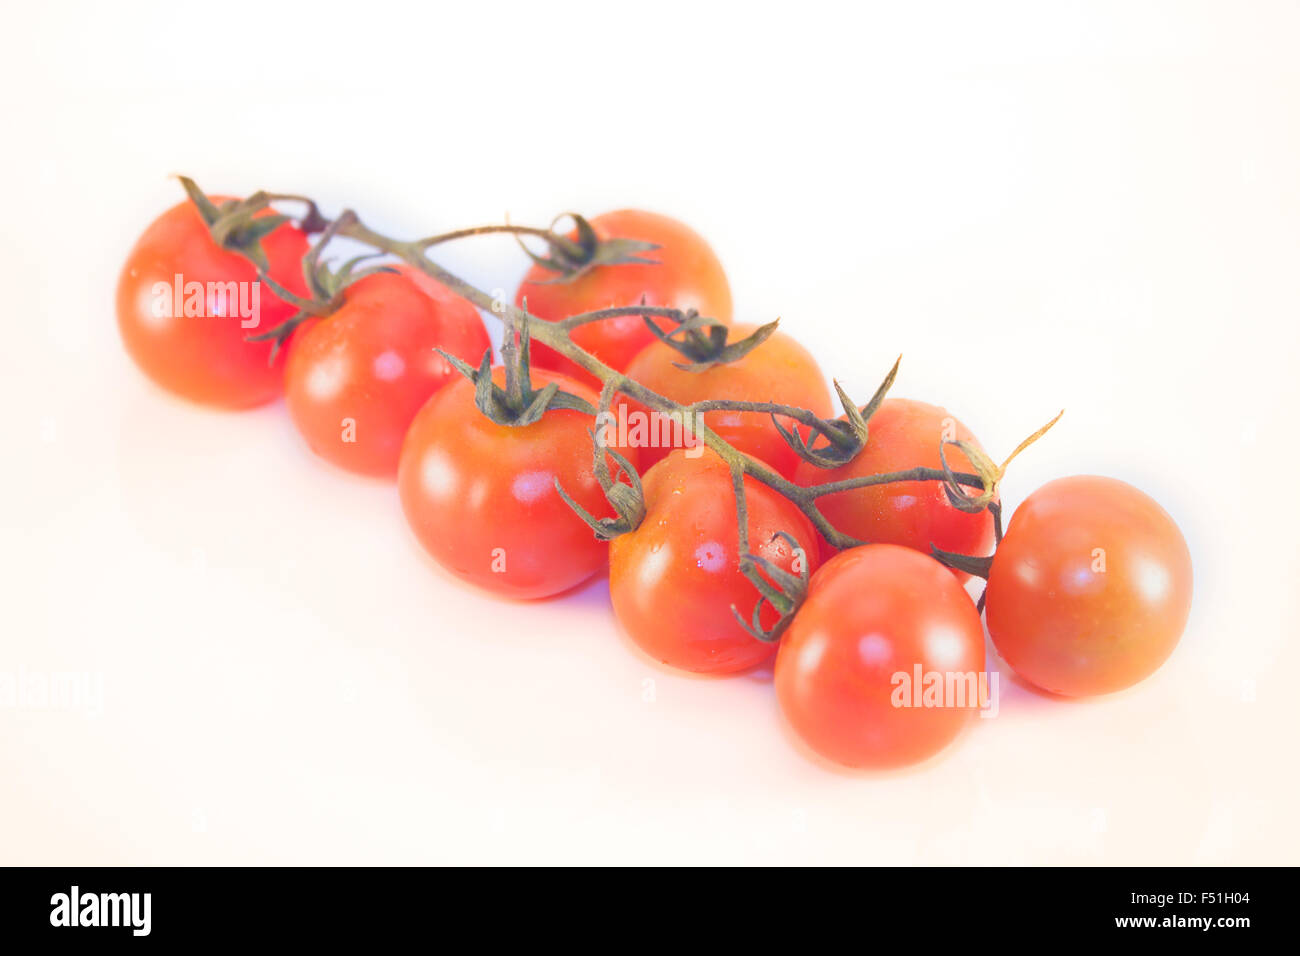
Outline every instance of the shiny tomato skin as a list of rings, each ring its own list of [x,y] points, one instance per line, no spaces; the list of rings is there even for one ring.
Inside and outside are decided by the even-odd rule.
[[[818,498],[822,514],[838,529],[866,543],[890,543],[912,548],[928,555],[932,544],[947,551],[971,555],[987,555],[993,547],[993,519],[987,509],[971,515],[951,506],[941,481],[899,482],[850,490]],[[944,408],[909,399],[886,399],[870,420],[867,445],[850,463],[824,470],[801,460],[794,479],[804,487],[920,466],[941,468],[940,449],[943,439],[963,440],[979,444],[969,430]],[[970,462],[958,448],[948,445],[946,453],[949,464],[955,472],[971,472]],[[826,557],[835,550],[823,541]]]
[[[562,593],[584,582],[606,566],[608,548],[556,493],[555,480],[590,513],[599,517],[614,516],[594,473],[591,435],[594,417],[570,410],[550,410],[531,426],[496,425],[474,406],[474,386],[462,377],[434,395],[414,418],[402,450],[397,484],[405,516],[422,546],[443,568],[462,579],[501,596],[532,600]],[[557,380],[562,389],[595,403],[598,397],[582,384],[547,370],[533,369],[532,380],[535,389]],[[505,382],[501,368],[493,373],[498,385]],[[624,451],[635,464],[635,449]]]
[[[1149,676],[1169,657],[1181,636],[1189,614],[1192,595],[1192,563],[1186,543],[1174,520],[1151,498],[1121,480],[1095,476],[1076,476],[1054,480],[1036,490],[1016,509],[993,560],[985,599],[988,631],[1000,655],[1019,676],[1042,689],[1066,696],[1090,696],[1122,690]]]
[[[849,548],[827,562],[813,578],[808,596],[782,639],[775,666],[775,686],[782,713],[798,735],[812,750],[831,761],[852,768],[887,769],[919,762],[944,749],[966,725],[979,702],[979,675],[984,669],[984,632],[976,608],[959,582],[937,560],[891,543]],[[954,698],[937,698],[943,706],[897,706],[898,700],[916,702],[909,692],[919,664],[923,684],[928,674],[959,675],[976,694],[962,702]],[[897,675],[908,675],[906,685]]]
[[[142,371],[163,388],[190,401],[227,409],[249,408],[272,401],[282,392],[284,353],[271,362],[272,343],[245,341],[294,315],[296,308],[278,298],[265,283],[258,286],[256,325],[245,326],[241,314],[191,316],[169,314],[177,310],[159,308],[160,298],[170,297],[178,275],[183,283],[248,283],[245,302],[251,306],[252,283],[258,282],[256,268],[240,255],[217,246],[196,207],[187,200],[164,212],[145,230],[129,253],[120,276],[116,293],[117,322],[126,350]],[[307,295],[300,262],[309,249],[308,236],[291,223],[285,223],[261,240],[273,279],[297,295]],[[212,295],[204,295],[204,312],[219,311],[219,303]],[[213,196],[214,203],[221,204],[230,197]]]
[[[674,451],[643,475],[647,513],[638,529],[613,540],[610,550],[610,594],[616,617],[630,638],[651,657],[675,668],[703,674],[725,675],[750,669],[772,658],[776,644],[758,641],[739,626],[731,610],[734,605],[748,622],[759,592],[740,571],[733,491],[729,470],[718,456],[706,448],[696,457],[687,449]],[[792,535],[799,543],[810,571],[816,568],[815,534],[809,521],[792,503],[749,477],[745,481],[751,549],[789,572],[795,570],[796,555],[786,541],[772,538],[780,530]],[[770,606],[765,607],[761,623],[769,628],[777,617]]]
[[[831,416],[831,400],[825,379],[813,356],[794,339],[778,331],[750,352],[735,361],[692,373],[678,366],[691,361],[669,345],[657,341],[645,348],[628,366],[627,375],[652,390],[683,405],[711,399],[777,403],[809,409],[822,418]],[[769,464],[786,478],[792,478],[800,459],[783,438],[768,413],[723,411],[706,412],[704,422],[734,447]],[[658,440],[665,436],[679,437],[683,430],[634,400],[619,395],[614,411],[634,427],[639,419],[648,423],[644,433],[652,443],[642,446],[642,463],[650,466],[664,457],[673,446]],[[731,341],[739,340],[754,330],[754,326],[736,325],[731,333]],[[796,423],[785,419],[787,428]]]
[[[479,313],[469,302],[414,268],[396,265],[397,274],[379,273],[363,278],[345,290],[343,305],[329,317],[303,325],[296,333],[285,374],[287,402],[292,419],[312,450],[329,462],[356,473],[386,477],[396,474],[403,437],[416,413],[434,392],[461,375],[435,350],[440,348],[476,366],[491,344]]]
[[[531,267],[517,291],[515,302],[546,321],[557,321],[576,314],[613,307],[642,304],[698,310],[702,314],[728,323],[732,316],[732,298],[723,266],[705,240],[688,226],[672,218],[640,210],[618,210],[589,219],[599,238],[637,239],[658,244],[660,248],[641,254],[658,264],[627,263],[595,267],[572,281],[553,282],[557,274],[538,265]],[[626,316],[581,326],[571,333],[574,342],[617,371],[623,371],[639,351],[655,340],[641,316]],[[560,371],[599,390],[600,382],[588,372],[540,342],[533,341],[533,364]]]

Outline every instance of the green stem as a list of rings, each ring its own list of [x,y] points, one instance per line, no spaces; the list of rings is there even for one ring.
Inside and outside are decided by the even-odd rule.
[[[425,249],[451,241],[483,235],[498,234],[511,234],[517,236],[531,236],[543,239],[550,244],[561,247],[575,256],[582,253],[581,247],[573,241],[550,230],[531,227],[505,224],[466,228],[427,237],[419,240],[413,244]]]
[[[618,317],[633,316],[644,316],[670,319],[680,324],[687,319],[686,311],[670,307],[654,306],[619,306],[573,315],[552,324],[567,331],[583,325]]]

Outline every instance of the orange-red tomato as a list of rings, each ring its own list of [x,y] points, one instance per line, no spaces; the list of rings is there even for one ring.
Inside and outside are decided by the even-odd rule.
[[[216,244],[197,208],[187,200],[166,211],[145,230],[127,257],[115,294],[118,328],[130,357],[151,379],[170,392],[199,403],[233,409],[256,406],[273,400],[282,392],[284,355],[271,362],[272,342],[245,340],[290,318],[297,310],[258,281],[256,268],[243,257]],[[261,240],[273,280],[298,295],[307,295],[301,264],[309,245],[306,233],[286,222]],[[214,204],[226,202],[230,197],[213,196]]]
[[[987,510],[972,514],[954,508],[945,493],[942,481],[893,482],[835,493],[817,499],[822,513],[836,528],[866,543],[894,543],[930,554],[931,544],[947,551],[973,555],[987,555],[993,546],[993,518]],[[824,484],[872,474],[900,471],[918,466],[941,468],[940,449],[943,440],[964,440],[979,445],[970,431],[944,408],[908,399],[886,399],[870,420],[867,445],[850,463],[826,470],[801,461],[794,480],[801,485]],[[958,448],[948,445],[945,455],[954,472],[971,472],[970,461]]]
[[[660,248],[642,254],[658,264],[625,263],[595,267],[572,281],[555,282],[556,274],[536,264],[528,271],[516,294],[516,304],[522,306],[526,298],[529,312],[548,321],[557,321],[576,314],[614,307],[644,304],[696,310],[702,314],[728,323],[732,314],[731,292],[722,265],[704,239],[684,224],[668,217],[638,210],[620,210],[589,219],[599,239],[616,238],[641,240],[658,244]],[[623,372],[637,353],[655,339],[640,316],[624,316],[581,326],[573,331],[571,340],[614,369]],[[559,370],[599,390],[600,383],[587,371],[540,342],[533,341],[532,356],[535,366]]]
[[[726,464],[710,450],[677,449],[644,474],[646,515],[638,529],[614,539],[610,548],[610,594],[617,619],[635,643],[654,658],[676,668],[707,674],[726,674],[747,670],[771,658],[776,645],[757,640],[739,625],[732,611],[733,605],[748,622],[759,592],[740,570],[737,525],[731,477]],[[750,550],[785,570],[798,573],[797,560],[805,561],[810,572],[817,564],[814,529],[803,514],[786,499],[750,478],[745,479]],[[773,608],[765,605],[761,624],[770,628],[777,618]],[[799,542],[801,556],[783,539],[773,537],[782,530]]]
[[[823,374],[811,354],[794,339],[778,331],[740,359],[693,373],[678,366],[690,360],[666,343],[656,341],[636,356],[626,370],[628,375],[646,387],[683,405],[710,399],[724,399],[753,402],[773,402],[809,409],[823,419],[831,414],[830,396]],[[779,433],[769,414],[720,410],[704,414],[705,423],[736,448],[767,463],[787,478],[792,477],[800,459]],[[684,447],[682,423],[665,417],[624,396],[619,396],[613,411],[628,424],[629,438],[641,437],[642,463],[654,464],[675,447]],[[735,342],[753,331],[753,326],[738,325],[732,331],[729,338]]]
[[[571,589],[600,571],[606,565],[608,548],[556,492],[556,481],[593,516],[614,516],[594,473],[592,435],[594,417],[572,410],[550,409],[535,423],[521,427],[496,424],[477,410],[474,386],[462,377],[434,395],[415,417],[402,449],[398,486],[404,513],[421,544],[448,572],[494,593],[515,598],[543,598]],[[532,384],[539,389],[556,380],[561,389],[595,403],[598,397],[582,384],[553,372],[533,369]],[[493,379],[503,385],[504,371],[497,368]],[[627,456],[635,465],[636,450],[625,450]]]
[[[981,703],[981,673],[984,667],[983,628],[971,597],[941,563],[910,549],[886,544],[847,549],[826,563],[813,579],[806,599],[782,639],[775,667],[775,686],[781,710],[792,727],[813,750],[832,761],[853,768],[891,768],[913,763],[934,755],[955,738]]]
[[[285,375],[287,402],[293,421],[314,452],[332,463],[358,473],[382,476],[395,475],[403,439],[416,413],[435,391],[460,375],[436,349],[440,348],[476,366],[491,345],[480,315],[470,303],[420,271],[403,265],[395,267],[398,274],[378,273],[363,278],[344,290],[344,304],[330,316],[304,324],[296,331]]]
[[[1038,489],[1018,507],[994,556],[985,600],[988,630],[999,653],[1018,675],[1039,687],[1062,695],[1081,696],[1109,693],[1129,687],[1153,673],[1173,651],[1185,627],[1192,596],[1192,565],[1187,545],[1176,523],[1153,499],[1123,481],[1097,476],[1078,476],[1054,480]]]

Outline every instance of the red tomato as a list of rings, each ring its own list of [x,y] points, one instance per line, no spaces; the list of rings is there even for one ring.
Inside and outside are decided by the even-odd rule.
[[[944,550],[971,555],[987,555],[993,546],[993,520],[988,510],[973,514],[960,511],[950,504],[941,481],[891,483],[836,493],[817,499],[822,513],[836,528],[866,543],[895,543],[929,554],[932,544]],[[918,466],[941,468],[940,449],[943,440],[964,440],[979,445],[966,427],[943,408],[908,399],[886,399],[870,420],[867,446],[851,461],[837,468],[823,469],[802,460],[796,471],[795,482],[808,487],[878,473],[901,471]],[[970,462],[960,450],[949,445],[945,456],[955,472],[972,472]]]
[[[248,408],[274,400],[283,389],[283,353],[271,362],[272,342],[246,342],[246,337],[268,329],[291,317],[297,310],[258,281],[256,268],[240,255],[217,246],[196,207],[187,200],[166,211],[146,229],[127,257],[117,286],[116,307],[119,330],[129,355],[152,380],[174,394],[200,403],[226,408]],[[261,240],[273,280],[302,297],[307,294],[301,263],[310,246],[305,232],[286,222]],[[213,196],[214,204],[226,202],[230,197]]]
[[[314,452],[332,463],[357,473],[385,476],[395,475],[403,439],[415,414],[433,393],[460,375],[436,349],[440,348],[476,366],[490,345],[488,335],[475,307],[417,269],[397,265],[398,274],[378,273],[363,278],[344,290],[344,304],[327,318],[305,324],[297,330],[285,374],[288,405],[293,421]]]
[[[614,516],[594,473],[591,431],[595,418],[572,410],[550,410],[530,426],[507,426],[494,423],[476,408],[474,385],[462,377],[435,395],[416,415],[402,449],[397,484],[406,518],[423,546],[447,571],[490,591],[513,598],[541,598],[567,591],[605,567],[608,549],[556,492],[555,480],[590,513],[597,516]],[[533,369],[532,382],[536,389],[558,380],[561,389],[596,403],[598,397],[583,385],[556,373]],[[493,378],[503,384],[504,372],[497,368]],[[635,466],[635,449],[626,453]]]
[[[1192,565],[1187,545],[1175,522],[1156,502],[1131,485],[1106,477],[1078,476],[1054,480],[1035,491],[1018,507],[994,556],[985,599],[988,630],[999,653],[1020,676],[1044,690],[1071,696],[1103,694],[1127,688],[1153,673],[1171,653],[1184,630],[1192,595]]]
[[[725,399],[754,402],[773,402],[809,409],[822,418],[831,415],[831,399],[822,373],[812,355],[790,336],[777,332],[740,359],[697,372],[681,369],[678,364],[690,362],[681,352],[657,340],[633,359],[626,371],[629,376],[654,391],[683,405],[710,399]],[[704,414],[704,422],[734,447],[771,465],[786,478],[792,477],[800,459],[783,438],[767,413],[715,411]],[[683,447],[684,429],[678,423],[620,395],[613,410],[628,423],[629,436],[635,438],[641,424],[642,463],[649,465],[659,461],[673,447]],[[754,326],[735,326],[729,339],[736,342],[754,330]]]
[[[974,605],[960,583],[936,560],[901,546],[884,544],[848,549],[826,563],[812,580],[808,596],[783,637],[775,668],[775,686],[781,710],[795,731],[817,753],[835,762],[853,768],[890,768],[917,762],[938,752],[954,739],[980,704],[980,675],[984,667],[983,627]]]
[[[701,673],[724,674],[747,670],[771,658],[776,645],[756,640],[740,626],[731,610],[733,606],[748,620],[759,593],[739,569],[738,541],[732,482],[727,466],[712,450],[702,449],[693,459],[693,450],[676,450],[646,472],[644,482],[647,514],[637,530],[614,539],[610,548],[610,593],[616,616],[629,635],[647,654],[674,667]],[[789,501],[748,477],[745,481],[751,550],[787,571],[797,572],[795,553],[784,539],[773,537],[782,530],[799,542],[810,571],[816,566],[815,535],[806,517]],[[761,622],[765,628],[776,622],[776,612],[768,605]]]
[[[728,283],[720,262],[704,239],[687,226],[671,218],[640,210],[622,210],[594,217],[590,222],[600,239],[619,238],[656,242],[661,247],[643,254],[658,264],[625,263],[595,267],[572,281],[552,282],[558,274],[535,264],[528,272],[516,293],[516,304],[522,306],[526,298],[529,312],[548,321],[557,321],[576,314],[613,307],[642,304],[690,309],[725,322],[731,320],[732,302]],[[624,316],[590,324],[574,329],[571,340],[615,370],[623,371],[639,351],[655,340],[640,316]],[[598,390],[601,384],[590,373],[540,342],[533,341],[532,356],[534,365],[564,372]]]

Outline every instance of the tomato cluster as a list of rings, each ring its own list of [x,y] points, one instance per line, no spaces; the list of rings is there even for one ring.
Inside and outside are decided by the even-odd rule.
[[[1141,491],[1114,479],[1084,476],[1051,481],[1022,502],[1002,535],[997,469],[968,428],[941,406],[882,396],[861,410],[840,393],[845,415],[836,419],[823,373],[809,352],[783,332],[732,323],[731,293],[722,266],[703,238],[676,220],[630,209],[583,221],[568,237],[544,233],[569,260],[539,257],[515,295],[524,326],[511,322],[497,365],[471,288],[438,282],[416,258],[325,281],[308,235],[321,224],[291,221],[260,205],[192,195],[148,227],[126,260],[117,291],[117,317],[127,351],[153,381],[192,401],[228,408],[254,407],[284,395],[291,419],[312,452],[349,472],[396,479],[402,509],[415,536],[441,567],[465,581],[508,598],[537,599],[564,593],[608,569],[612,611],[629,637],[653,659],[684,671],[726,676],[771,663],[780,711],[811,751],[845,767],[884,768],[919,762],[943,750],[989,699],[982,607],[996,651],[1021,679],[1049,693],[1077,696],[1121,691],[1154,672],[1174,649],[1188,617],[1193,575],[1187,545],[1173,520]],[[978,606],[967,589],[972,573],[988,579]],[[531,341],[527,321],[539,319],[546,341]],[[687,416],[684,431],[665,427],[677,415]],[[232,300],[251,282],[259,294]],[[647,254],[596,255],[614,248]]]

